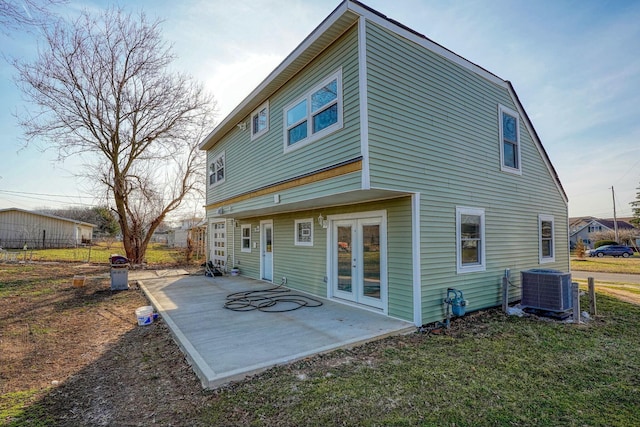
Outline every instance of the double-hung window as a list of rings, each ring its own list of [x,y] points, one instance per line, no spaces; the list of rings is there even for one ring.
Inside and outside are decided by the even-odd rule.
[[[456,219],[457,273],[463,273],[481,271],[485,271],[485,214],[484,209],[478,208],[456,207]]]
[[[284,108],[284,146],[285,152],[307,144],[342,127],[342,71],[338,70],[300,98]]]
[[[219,184],[225,181],[225,156],[224,152],[215,157],[210,164],[209,169],[209,185],[211,186]]]
[[[268,101],[267,101],[255,110],[251,115],[251,140],[253,140],[268,132],[269,128],[269,105]]]
[[[241,226],[241,251],[244,252],[251,252],[251,225],[249,224],[244,224],[242,225]]]
[[[509,172],[517,174],[521,174],[521,163],[520,130],[519,117],[518,113],[500,104],[498,109],[499,115],[500,153],[502,171]]]
[[[538,218],[539,222],[539,257],[540,263],[555,262],[554,237],[554,217],[550,215],[546,215],[540,214]]]

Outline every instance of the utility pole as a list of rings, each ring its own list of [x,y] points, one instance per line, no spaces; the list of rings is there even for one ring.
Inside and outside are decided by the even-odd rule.
[[[619,243],[618,229],[616,213],[616,209],[615,196],[614,188],[613,186],[611,187],[612,191],[613,205],[614,223],[614,227],[615,237],[616,243]]]

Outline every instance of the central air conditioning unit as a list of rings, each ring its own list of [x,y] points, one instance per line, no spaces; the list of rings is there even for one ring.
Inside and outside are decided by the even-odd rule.
[[[522,294],[521,305],[526,308],[531,308],[559,312],[566,311],[572,308],[571,273],[565,273],[555,270],[533,269],[521,272]]]

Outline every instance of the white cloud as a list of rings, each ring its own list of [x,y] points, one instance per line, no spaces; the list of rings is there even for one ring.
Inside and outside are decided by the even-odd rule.
[[[211,68],[211,73],[202,73],[201,80],[205,81],[205,86],[213,93],[218,103],[219,119],[222,119],[234,108],[256,87],[264,80],[267,76],[282,60],[281,55],[270,54],[248,53],[244,58],[240,58],[235,61],[222,64]]]

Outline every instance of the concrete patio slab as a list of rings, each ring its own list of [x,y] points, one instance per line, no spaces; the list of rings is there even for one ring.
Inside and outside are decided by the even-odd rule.
[[[227,295],[236,292],[270,288],[271,284],[243,277],[167,276],[161,277],[148,277],[138,282],[145,293],[167,324],[205,388],[214,388],[259,372],[268,368],[339,348],[352,346],[389,335],[410,333],[416,330],[413,324],[388,317],[382,314],[316,297],[324,304],[319,307],[304,307],[298,310],[281,313],[266,313],[257,310],[238,312],[223,308]]]

